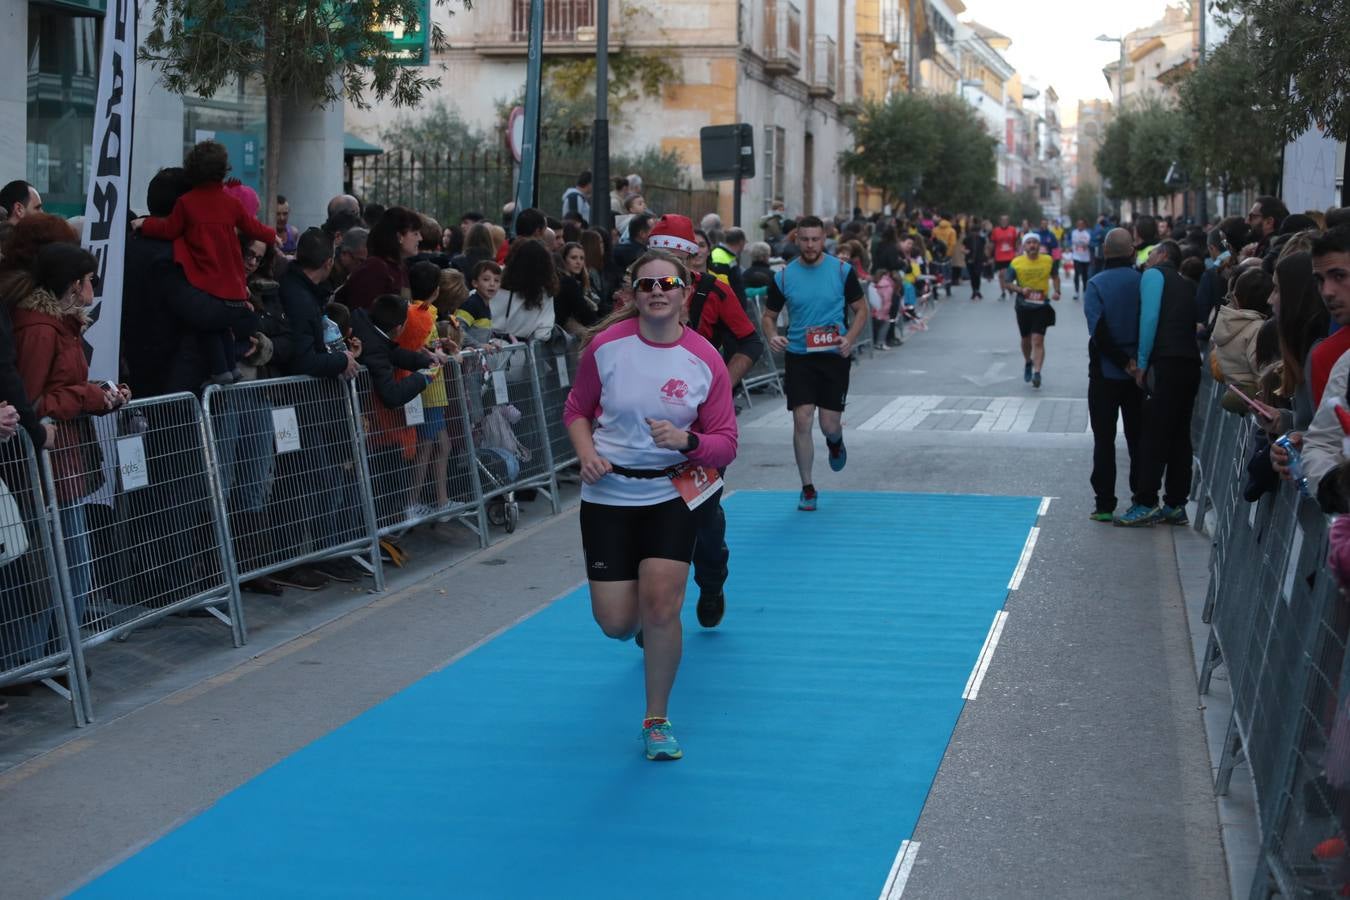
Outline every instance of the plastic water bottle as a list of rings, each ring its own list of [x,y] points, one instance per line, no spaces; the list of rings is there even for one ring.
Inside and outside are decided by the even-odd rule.
[[[1289,433],[1276,439],[1275,445],[1281,447],[1287,452],[1289,461],[1287,466],[1291,479],[1296,486],[1302,496],[1306,497],[1310,496],[1307,478],[1302,465],[1301,453],[1290,438]]]

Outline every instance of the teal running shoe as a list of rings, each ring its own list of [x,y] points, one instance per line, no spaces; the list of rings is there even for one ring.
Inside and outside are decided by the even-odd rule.
[[[1124,527],[1140,527],[1151,526],[1160,520],[1162,513],[1160,509],[1138,504],[1134,504],[1122,516],[1118,516],[1113,519],[1113,525]]]
[[[1189,519],[1185,506],[1172,507],[1164,504],[1160,509],[1159,521],[1164,524],[1178,526],[1184,526],[1189,525]]]
[[[841,436],[840,441],[833,443],[827,441],[828,459],[830,468],[834,471],[838,472],[844,469],[847,461],[847,452]]]
[[[813,487],[804,487],[799,498],[798,509],[802,511],[815,511],[817,507],[817,493]]]
[[[677,760],[682,758],[682,751],[673,733],[672,725],[665,719],[649,719],[643,728],[642,734],[645,745],[647,759],[655,761]]]

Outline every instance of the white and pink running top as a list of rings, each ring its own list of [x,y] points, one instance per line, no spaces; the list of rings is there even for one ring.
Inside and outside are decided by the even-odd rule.
[[[614,465],[641,470],[663,470],[687,460],[710,467],[725,467],[736,455],[738,434],[728,372],[722,359],[708,341],[687,326],[679,340],[671,344],[652,343],[641,336],[636,317],[615,324],[596,336],[582,353],[563,414],[566,426],[581,418],[595,423],[594,440],[598,454]],[[593,485],[582,485],[582,499],[594,503],[624,506],[654,505],[680,496],[667,478],[632,478],[610,473]],[[698,434],[699,448],[687,455],[655,446],[647,419],[671,421],[678,428]]]

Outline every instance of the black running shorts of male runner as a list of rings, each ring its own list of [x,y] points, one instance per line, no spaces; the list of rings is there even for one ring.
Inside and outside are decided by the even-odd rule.
[[[1036,334],[1044,336],[1047,330],[1053,323],[1053,314],[1048,302],[1039,306],[1031,307],[1016,306],[1015,312],[1020,335],[1026,337]]]
[[[784,380],[787,408],[791,410],[804,405],[813,405],[822,409],[840,412],[844,411],[851,369],[851,360],[831,352],[823,353],[801,354],[785,353]]]
[[[588,579],[592,581],[629,581],[638,579],[640,563],[646,559],[656,558],[688,563],[692,561],[700,512],[717,507],[716,498],[709,498],[695,510],[690,510],[683,499],[677,497],[661,503],[645,506],[619,506],[582,501],[580,512],[582,540]]]

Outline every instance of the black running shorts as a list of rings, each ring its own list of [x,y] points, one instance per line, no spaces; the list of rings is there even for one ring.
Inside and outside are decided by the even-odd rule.
[[[791,410],[803,405],[813,405],[823,409],[840,412],[844,410],[849,384],[851,360],[831,352],[823,353],[803,354],[785,353],[784,380],[787,408]]]
[[[1049,303],[1036,307],[1025,307],[1018,305],[1015,310],[1020,336],[1025,337],[1033,335],[1045,335],[1047,330],[1053,323],[1053,313]]]
[[[710,498],[694,510],[690,510],[683,499],[677,498],[650,506],[618,506],[581,501],[580,517],[583,548],[588,579],[592,581],[627,581],[638,579],[640,561],[650,558],[666,559],[687,563],[691,562],[697,533],[698,513],[715,507],[718,498]]]

